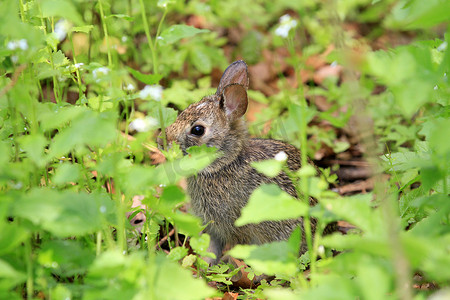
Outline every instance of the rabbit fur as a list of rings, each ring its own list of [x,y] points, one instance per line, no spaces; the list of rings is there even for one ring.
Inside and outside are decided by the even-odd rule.
[[[297,197],[295,186],[287,175],[283,172],[274,178],[270,178],[256,171],[249,163],[273,158],[278,153],[283,151],[288,155],[287,164],[292,171],[300,168],[300,153],[294,146],[278,140],[268,139],[250,138],[243,117],[247,109],[248,102],[247,91],[249,84],[247,65],[242,61],[236,61],[225,70],[215,94],[204,98],[200,101],[191,105],[180,113],[176,121],[166,129],[167,144],[178,143],[184,153],[191,146],[204,144],[217,148],[222,155],[211,164],[196,175],[187,179],[187,191],[191,199],[191,204],[194,214],[201,218],[207,226],[205,230],[211,237],[209,251],[216,255],[216,259],[205,258],[211,264],[216,264],[219,260],[225,245],[232,246],[236,244],[259,244],[287,239],[295,228],[299,225],[303,228],[303,222],[301,218],[293,220],[275,221],[269,221],[237,227],[234,224],[253,191],[262,184],[275,183],[283,190],[292,196]],[[300,253],[306,252],[304,236]],[[201,126],[196,128],[198,132],[193,131],[195,126]]]

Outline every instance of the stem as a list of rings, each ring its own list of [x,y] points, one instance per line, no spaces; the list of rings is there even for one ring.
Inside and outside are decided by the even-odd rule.
[[[161,133],[163,141],[163,149],[166,150],[167,150],[167,141],[166,137],[165,126],[164,122],[162,109],[163,109],[162,103],[160,101],[159,112],[159,121],[161,129]]]
[[[20,0],[20,10],[21,20],[24,24],[25,22],[25,18],[24,5],[23,0]]]
[[[101,19],[102,27],[104,32],[106,45],[107,49],[108,63],[108,65],[111,69],[112,65],[112,58],[110,49],[109,38],[106,22],[105,18],[102,4],[102,0],[99,0],[99,6]]]
[[[154,44],[154,48],[156,52],[157,49],[158,37],[159,37],[162,25],[165,18],[167,14],[167,7],[165,7],[163,15],[158,25],[155,41]]]
[[[102,237],[102,232],[100,231],[97,232],[96,241],[96,256],[99,256],[101,253]]]
[[[291,57],[295,58],[295,71],[297,75],[298,83],[297,91],[300,99],[300,117],[297,123],[299,129],[301,164],[301,169],[308,165],[307,148],[307,135],[306,131],[307,127],[306,116],[306,109],[307,105],[303,85],[300,71],[303,64],[298,57],[295,50],[295,46],[291,35],[287,41],[287,47],[290,53]],[[305,237],[310,258],[311,282],[313,279],[313,275],[316,271],[316,260],[317,256],[313,241],[314,237],[317,233],[317,231],[313,229],[308,210],[303,218],[303,222]],[[305,202],[310,207],[309,194],[309,177],[304,176],[300,178],[299,186],[300,184],[300,190],[297,184],[297,192],[299,196],[302,195]]]
[[[76,71],[77,81],[79,92],[79,98],[78,100],[80,101],[83,94],[82,87],[82,86],[79,69],[76,67],[75,66]],[[74,45],[73,42],[72,33],[71,31],[68,35],[69,40],[71,45],[73,55],[73,60],[75,65],[77,64],[77,60],[76,58]]]
[[[59,95],[58,90],[59,92],[59,84],[56,78],[56,76],[52,76],[53,82],[53,90],[56,103],[59,104],[60,102]],[[37,3],[40,16],[42,29],[44,33],[45,36],[47,36],[47,31],[46,26],[40,5]],[[47,49],[49,56],[49,60],[53,70],[55,69],[52,54],[53,53],[52,49],[48,46],[47,45]],[[52,29],[52,33],[54,31],[53,18],[51,19],[52,25],[51,24]]]
[[[151,35],[150,34],[149,27],[146,16],[145,6],[143,2],[143,0],[139,0],[139,1],[141,8],[141,14],[142,20],[144,24],[144,29],[151,52],[152,58],[153,72],[154,74],[158,74],[158,64],[156,56],[156,50],[152,41]]]
[[[34,289],[33,267],[32,253],[32,249],[31,245],[32,241],[32,237],[29,238],[24,241],[25,247],[25,258],[27,273],[26,287],[27,295],[27,299],[33,299]]]

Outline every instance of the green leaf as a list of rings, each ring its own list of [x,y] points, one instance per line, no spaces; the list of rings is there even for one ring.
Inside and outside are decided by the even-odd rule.
[[[90,194],[71,192],[67,191],[59,192],[55,190],[43,189],[34,189],[24,195],[13,203],[13,212],[15,216],[21,217],[26,219],[59,237],[68,237],[74,235],[82,235],[95,232],[100,229],[106,224],[106,220],[108,216],[112,211],[112,201],[103,195],[97,194]]]
[[[86,25],[82,26],[75,26],[71,28],[71,31],[74,32],[82,32],[87,34],[93,30],[94,26],[92,25]]]
[[[155,282],[153,288],[154,291],[165,291],[163,292],[158,292],[158,299],[184,299],[188,300],[193,299],[203,299],[212,296],[215,292],[212,288],[208,287],[206,283],[202,280],[196,279],[193,278],[191,271],[184,269],[176,263],[168,260],[162,255],[158,255],[156,261],[158,268],[152,271],[158,276],[154,276]]]
[[[371,202],[373,195],[371,194],[362,194],[349,197],[333,199],[322,199],[321,202],[326,208],[339,217],[347,221],[361,230],[367,235],[380,237],[385,235],[385,224],[382,222],[383,218],[379,209],[372,209]]]
[[[195,262],[197,260],[197,256],[192,254],[189,255],[185,257],[184,258],[182,262],[182,266],[185,268],[191,267]]]
[[[275,184],[266,184],[257,188],[252,194],[246,206],[242,209],[240,217],[236,220],[235,225],[237,226],[241,226],[252,223],[259,223],[263,221],[274,221],[298,218],[303,215],[308,211],[308,206],[302,202],[294,198],[280,189],[280,187]]]
[[[188,249],[184,247],[176,247],[175,249],[174,247],[166,257],[174,261],[178,261],[181,259],[185,258],[185,257],[188,253]]]
[[[7,253],[16,251],[20,244],[24,242],[29,235],[27,230],[20,226],[17,222],[11,223],[7,223],[2,220],[0,223],[0,232],[2,233],[0,236],[0,256]]]
[[[208,74],[211,72],[212,68],[212,61],[210,56],[209,53],[205,47],[201,46],[197,46],[193,48],[189,51],[190,56],[190,60],[192,64],[193,64],[195,68],[204,74]]]
[[[196,216],[178,211],[174,212],[170,211],[164,211],[164,215],[169,221],[173,222],[179,231],[179,232],[184,233],[190,236],[194,236],[199,235],[203,227],[200,219]]]
[[[210,242],[210,236],[207,234],[203,234],[199,236],[192,236],[190,242],[190,244],[196,253],[202,256],[215,257],[209,252],[207,252]]]
[[[284,164],[284,161],[280,161],[273,159],[269,159],[267,160],[255,162],[251,162],[251,166],[257,170],[260,173],[272,178],[278,175],[281,171]]]
[[[184,192],[177,186],[171,186],[165,187],[162,194],[160,197],[160,207],[165,207],[163,208],[168,209],[172,210],[173,209],[180,204],[184,202],[186,197]]]
[[[450,20],[450,2],[439,0],[430,0],[426,1],[418,0],[402,0],[397,3],[392,10],[391,15],[388,16],[386,20],[387,25],[392,28],[407,29],[419,29],[428,28]]]
[[[276,242],[260,245],[237,245],[227,253],[233,257],[240,258],[257,271],[268,275],[281,274],[289,276],[294,275],[297,270],[297,261],[298,251],[296,251],[285,241],[281,242]]]
[[[53,142],[51,146],[49,155],[52,157],[59,157],[66,154],[76,147],[81,147],[87,145],[95,147],[105,146],[108,142],[115,138],[117,134],[115,121],[115,117],[110,113],[106,112],[102,113],[96,113],[90,110],[86,110],[73,120],[71,125],[60,132],[54,137]]]
[[[66,277],[75,276],[76,274],[85,273],[95,258],[95,253],[93,248],[83,246],[81,242],[76,240],[51,240],[43,242],[38,253],[38,263],[51,270],[55,274]]]
[[[181,178],[190,176],[196,174],[207,166],[216,159],[216,148],[208,147],[205,144],[201,146],[195,146],[188,149],[189,155],[177,160],[160,165],[156,168],[152,180],[157,184],[170,185],[178,182]]]
[[[39,167],[43,167],[47,161],[44,155],[44,148],[48,145],[47,139],[42,135],[38,134],[29,135],[20,137],[19,142],[21,146],[27,153],[29,158]]]
[[[55,174],[52,178],[52,182],[57,185],[62,185],[70,183],[77,183],[79,178],[80,178],[81,172],[81,166],[77,164],[69,163],[61,163],[56,170]]]
[[[134,19],[134,18],[128,15],[124,14],[110,14],[112,15],[108,15],[107,18],[114,18],[123,19],[129,21],[133,21]]]
[[[126,69],[138,80],[148,85],[151,85],[158,84],[160,80],[161,80],[163,76],[160,74],[144,74],[139,71],[133,69],[129,67]]]
[[[82,25],[84,23],[82,18],[77,9],[74,5],[72,1],[66,0],[42,0],[40,5],[41,7],[43,17],[61,17],[69,20],[73,22],[78,25]]]
[[[26,274],[16,270],[16,269],[7,262],[1,259],[0,260],[0,284],[2,288],[3,289],[7,290],[25,281],[27,277]]]
[[[200,33],[209,32],[209,30],[205,29],[198,29],[194,27],[185,25],[183,24],[176,24],[178,25],[173,25],[166,29],[162,32],[160,37],[157,37],[157,41],[161,44],[165,45],[172,44],[180,40],[181,39],[191,37],[196,35]]]

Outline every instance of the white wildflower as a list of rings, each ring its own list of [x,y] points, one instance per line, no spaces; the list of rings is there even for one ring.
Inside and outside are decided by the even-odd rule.
[[[11,55],[11,60],[13,63],[17,63],[19,58],[18,57],[17,55],[13,55],[12,57]]]
[[[131,83],[130,83],[123,88],[127,91],[131,91],[135,90],[135,86]]]
[[[121,41],[124,43],[128,41],[128,37],[126,36],[122,36]]]
[[[75,69],[79,69],[85,64],[83,63],[78,63],[74,64]]]
[[[71,28],[72,26],[70,22],[64,19],[60,19],[55,25],[55,28],[53,33],[55,36],[59,41],[63,41],[66,37],[68,32]]]
[[[27,50],[28,48],[28,44],[26,39],[22,39],[18,41],[18,45],[21,50]]]
[[[140,98],[144,99],[148,99],[150,98],[154,100],[159,101],[162,99],[162,95],[163,89],[160,85],[150,85],[152,86],[147,85],[140,91],[139,96]]]
[[[93,74],[94,79],[96,79],[96,82],[99,82],[100,80],[99,76],[100,77],[108,74],[110,70],[106,67],[100,67],[98,68],[93,70],[92,74]]]
[[[288,157],[286,153],[283,151],[280,152],[275,155],[275,160],[279,161],[283,162],[281,161],[286,161]]]
[[[14,40],[7,43],[7,49],[11,50],[15,50],[19,48],[19,49],[23,50],[27,50],[28,48],[28,43],[26,39],[22,39],[20,40]]]
[[[439,45],[436,49],[436,50],[440,52],[444,52],[447,49],[448,43],[445,41]]]
[[[146,132],[153,128],[155,128],[158,126],[158,122],[155,118],[149,117],[148,116],[144,118],[138,118],[134,120],[129,124],[129,128],[130,130],[134,130],[140,132]]]
[[[11,50],[15,50],[17,48],[16,41],[10,41],[9,43],[8,41],[7,48],[7,49]]]
[[[325,249],[323,245],[319,245],[318,249],[318,253],[321,257],[322,256],[325,254]]]
[[[287,14],[280,17],[279,22],[280,24],[275,31],[275,34],[279,36],[284,38],[288,37],[288,35],[291,29],[295,28],[297,25],[297,21],[293,19],[292,19],[290,15]]]

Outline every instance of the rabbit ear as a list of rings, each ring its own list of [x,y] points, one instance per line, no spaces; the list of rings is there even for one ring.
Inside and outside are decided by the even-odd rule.
[[[221,95],[223,92],[225,87],[234,84],[238,84],[243,86],[247,91],[249,84],[249,80],[247,66],[245,62],[240,60],[231,64],[224,72],[219,83],[217,90],[216,95]]]
[[[248,101],[246,89],[243,85],[237,84],[232,84],[224,87],[222,96],[223,106],[228,120],[232,122],[238,119],[244,115],[247,109]]]

